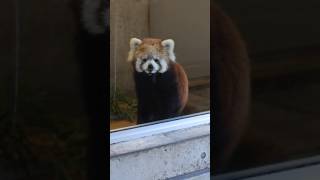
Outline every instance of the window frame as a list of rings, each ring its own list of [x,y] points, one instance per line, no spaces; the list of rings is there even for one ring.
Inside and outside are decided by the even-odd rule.
[[[204,111],[202,112],[196,113],[188,115],[181,116],[173,118],[147,123],[121,128],[110,130],[110,145],[122,142],[129,141],[140,138],[154,135],[162,133],[166,133],[171,131],[175,131],[192,127],[206,124],[210,123],[210,111]]]
[[[251,168],[238,171],[225,173],[211,177],[217,180],[238,180],[242,179],[259,180],[273,179],[277,180],[288,179],[289,176],[291,180],[294,175],[303,175],[303,179],[313,179],[310,177],[315,177],[315,175],[320,178],[320,154],[315,156],[309,157],[296,160],[292,160],[263,166],[255,168]]]

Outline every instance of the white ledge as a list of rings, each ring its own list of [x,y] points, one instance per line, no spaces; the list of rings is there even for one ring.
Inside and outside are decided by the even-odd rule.
[[[194,139],[201,138],[205,136],[210,136],[210,125],[208,124],[206,125],[202,125],[184,129],[172,131],[173,132],[168,132],[140,138],[129,141],[117,143],[110,146],[110,157],[113,157],[130,153],[148,150],[154,148],[171,144],[181,143],[182,142]]]
[[[110,179],[133,180],[166,179],[177,179],[181,178],[186,179],[209,179],[210,159],[210,113],[206,112],[191,116],[187,116],[171,121],[165,121],[137,127],[131,127],[124,130],[111,132],[110,157]]]
[[[191,115],[165,120],[160,121],[153,123],[149,123],[141,125],[124,128],[111,131],[110,138],[110,144],[115,144],[120,142],[131,141],[131,140],[154,135],[188,128],[203,125],[210,124],[210,113],[209,111],[207,112],[199,113]]]

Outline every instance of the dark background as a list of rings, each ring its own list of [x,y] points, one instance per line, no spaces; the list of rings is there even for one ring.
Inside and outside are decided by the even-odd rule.
[[[239,1],[225,0],[216,0],[225,11],[234,21],[237,25],[248,45],[251,54],[255,54],[264,53],[300,47],[316,45],[320,45],[320,38],[319,34],[320,30],[320,25],[317,21],[319,14],[320,2],[315,0],[307,0],[303,2],[295,0],[291,1],[264,0],[260,1],[248,0]]]
[[[0,179],[98,179],[107,177],[107,158],[108,154],[106,133],[107,125],[107,87],[108,51],[109,33],[94,36],[87,33],[82,27],[80,19],[80,0],[19,1],[3,0],[0,4],[0,126]]]
[[[250,168],[313,156],[320,154],[320,143],[318,139],[320,135],[319,111],[320,91],[320,24],[318,20],[320,16],[319,8],[320,2],[315,0],[297,1],[279,1],[273,0],[265,1],[243,0],[245,1],[219,0],[219,4],[234,21],[246,42],[250,57],[252,74],[251,75],[252,89],[251,95],[250,122],[245,136],[233,157],[227,172]]]
[[[89,35],[81,27],[79,19],[79,0],[21,1],[17,7],[14,0],[2,0],[0,4],[0,115],[0,179],[85,179],[89,176],[99,176],[98,172],[105,172],[107,162],[104,158],[107,154],[104,131],[108,128],[105,114],[107,87],[107,61],[93,61],[97,56],[101,59],[108,58],[108,33],[98,36]],[[320,65],[319,60],[320,26],[318,22],[320,2],[314,0],[300,1],[256,1],[252,0],[242,1],[220,0],[218,4],[234,19],[247,43],[252,63],[252,97],[251,120],[246,136],[235,155],[228,171],[248,168],[320,154],[320,144],[318,140],[320,130],[318,103],[320,99]],[[19,21],[16,20],[18,14]]]

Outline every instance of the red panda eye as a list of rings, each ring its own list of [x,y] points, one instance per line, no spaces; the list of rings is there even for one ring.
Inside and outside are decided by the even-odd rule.
[[[157,64],[159,61],[158,59],[154,59],[154,60]]]

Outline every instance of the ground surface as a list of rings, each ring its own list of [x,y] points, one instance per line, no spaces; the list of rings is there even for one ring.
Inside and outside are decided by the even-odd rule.
[[[208,111],[210,108],[210,85],[209,83],[210,79],[208,78],[200,78],[195,80],[191,81],[188,103],[183,113],[184,115],[201,112],[204,111]],[[119,120],[111,120],[110,124],[110,128],[113,129],[121,128],[136,125],[136,120],[133,120],[121,119]]]

